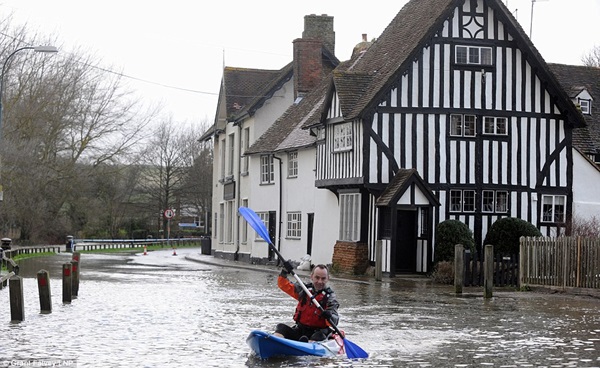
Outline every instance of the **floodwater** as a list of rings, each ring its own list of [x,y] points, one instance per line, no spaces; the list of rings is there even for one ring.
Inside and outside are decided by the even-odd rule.
[[[590,297],[534,292],[496,292],[491,300],[483,300],[481,291],[457,297],[449,286],[435,287],[417,279],[400,282],[395,279],[368,283],[332,280],[330,284],[335,289],[341,304],[340,328],[346,332],[346,338],[370,353],[369,359],[353,361],[339,358],[292,358],[263,361],[253,356],[245,342],[247,334],[254,329],[271,331],[278,322],[290,321],[296,303],[276,287],[276,273],[193,262],[185,258],[186,254],[212,262],[213,257],[200,255],[200,248],[180,248],[175,256],[168,250],[131,255],[82,254],[80,264],[81,278],[78,298],[69,304],[62,304],[61,264],[70,261],[70,254],[26,260],[22,263],[20,275],[24,277],[25,321],[10,323],[9,289],[0,290],[0,366],[42,366],[103,367],[480,367],[600,367],[600,300]],[[51,279],[53,310],[51,314],[40,314],[35,274],[41,269],[49,270]]]

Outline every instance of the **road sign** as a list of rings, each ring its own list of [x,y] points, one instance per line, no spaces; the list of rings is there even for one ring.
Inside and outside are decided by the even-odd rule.
[[[172,209],[168,209],[164,211],[164,216],[165,218],[170,219],[174,217],[174,211]]]

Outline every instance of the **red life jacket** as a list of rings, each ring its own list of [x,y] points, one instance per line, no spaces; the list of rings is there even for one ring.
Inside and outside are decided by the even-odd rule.
[[[309,298],[302,292],[302,296],[296,308],[294,319],[297,323],[313,328],[328,328],[327,320],[320,316],[321,312]],[[325,310],[330,293],[330,289],[327,288],[315,295],[313,289],[309,287],[309,290],[314,297]]]

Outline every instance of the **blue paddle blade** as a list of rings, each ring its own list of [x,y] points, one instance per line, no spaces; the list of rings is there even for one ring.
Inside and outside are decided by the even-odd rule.
[[[260,218],[252,209],[245,207],[240,207],[239,212],[250,225],[257,233],[261,237],[270,244],[271,242],[268,231],[264,224]]]
[[[362,348],[348,340],[344,338],[343,340],[344,342],[345,351],[348,358],[353,359],[368,358],[369,354],[362,349]]]

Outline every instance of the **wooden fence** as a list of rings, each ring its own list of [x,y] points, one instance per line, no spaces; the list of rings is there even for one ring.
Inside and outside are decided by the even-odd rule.
[[[498,255],[494,256],[493,269],[493,282],[494,286],[518,286],[519,277],[519,272],[518,268],[519,264],[519,257],[516,255],[509,257]],[[465,252],[464,261],[464,270],[463,275],[464,286],[484,286],[484,259],[483,255],[476,253]]]
[[[584,288],[591,288],[596,289],[600,288],[600,239],[595,239],[576,237],[544,238],[540,237],[522,237],[520,244],[520,285]]]

